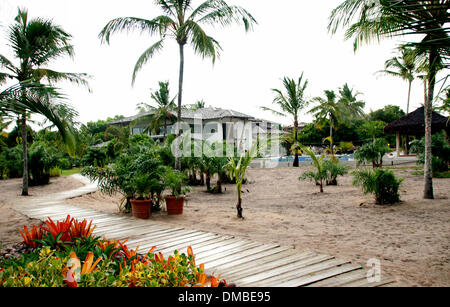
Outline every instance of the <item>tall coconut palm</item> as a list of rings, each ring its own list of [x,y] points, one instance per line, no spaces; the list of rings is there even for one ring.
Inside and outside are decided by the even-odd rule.
[[[305,80],[303,72],[297,82],[293,79],[286,77],[283,79],[284,91],[277,89],[271,89],[276,95],[273,101],[273,104],[277,105],[281,108],[282,112],[266,107],[261,107],[262,110],[269,111],[279,116],[293,116],[294,126],[293,132],[294,136],[294,146],[298,141],[299,115],[302,110],[309,104],[309,100],[305,96],[305,92],[309,82],[306,78]],[[299,167],[299,151],[295,150],[295,157],[293,165],[295,167]]]
[[[341,104],[341,110],[345,113],[344,118],[347,119],[359,119],[365,116],[364,112],[365,102],[361,100],[358,100],[358,96],[363,94],[349,87],[347,83],[342,86],[339,90],[339,98],[338,103]]]
[[[400,78],[408,82],[408,90],[406,110],[406,114],[409,114],[410,99],[411,95],[412,84],[416,77],[416,73],[417,73],[420,66],[419,60],[418,53],[416,49],[412,48],[403,45],[397,48],[399,55],[392,58],[386,61],[384,70],[379,71],[378,73],[392,76]]]
[[[207,25],[226,27],[234,23],[243,24],[246,31],[249,31],[256,22],[253,16],[243,8],[233,5],[228,5],[224,0],[207,0],[195,8],[192,5],[193,0],[154,0],[155,4],[162,9],[163,14],[152,19],[145,19],[133,17],[124,17],[111,20],[103,29],[99,35],[102,41],[109,43],[111,35],[122,31],[139,30],[141,33],[146,32],[152,35],[159,35],[160,39],[146,50],[139,58],[135,66],[132,78],[132,83],[134,84],[137,74],[148,61],[157,53],[161,51],[167,38],[175,39],[179,47],[179,55],[180,59],[179,72],[178,105],[178,110],[177,114],[179,122],[181,120],[183,83],[184,73],[184,48],[186,44],[190,44],[193,48],[195,53],[199,55],[203,58],[211,58],[214,63],[219,54],[221,47],[218,41],[206,33],[203,27]],[[180,159],[176,158],[176,168],[180,169]]]
[[[386,61],[384,70],[379,71],[379,73],[397,77],[408,82],[408,90],[406,110],[406,114],[409,114],[410,99],[411,95],[412,84],[416,77],[416,73],[420,71],[424,64],[423,61],[424,57],[419,54],[415,48],[411,48],[407,46],[403,45],[397,49],[400,55],[392,58]],[[408,136],[406,136],[405,143],[405,154],[409,153],[408,152]],[[422,59],[422,63],[420,62]]]
[[[333,155],[333,130],[340,121],[342,121],[343,115],[342,105],[337,101],[337,96],[335,92],[330,90],[326,90],[324,91],[326,98],[318,97],[312,99],[319,104],[312,108],[308,113],[313,114],[316,119],[318,127],[323,128],[328,122],[330,126],[329,142],[330,140],[330,151]]]
[[[361,44],[388,38],[411,35],[415,37],[422,35],[421,41],[411,40],[408,45],[417,47],[418,51],[425,53],[428,57],[427,96],[425,107],[425,134],[424,199],[434,199],[432,176],[431,131],[432,109],[435,92],[436,76],[440,67],[439,62],[444,61],[445,67],[449,67],[450,51],[450,29],[447,25],[450,21],[450,0],[380,0],[376,1],[370,0],[345,0],[337,7],[331,13],[328,29],[334,34],[341,28],[346,28],[345,39],[354,38],[354,49],[357,50]]]
[[[160,130],[161,122],[164,128],[163,134],[165,140],[167,132],[167,121],[172,119],[175,117],[172,113],[176,111],[175,97],[171,99],[170,98],[169,82],[168,81],[164,82],[159,82],[159,89],[156,91],[151,93],[151,97],[154,102],[156,102],[156,107],[146,103],[142,103],[138,104],[138,110],[151,113],[147,116],[141,117],[138,121],[146,120],[150,120],[150,123],[147,129],[151,131],[156,131]]]
[[[28,20],[28,13],[26,9],[19,9],[15,21],[7,30],[9,45],[12,49],[15,58],[19,61],[19,65],[14,65],[12,61],[8,59],[4,56],[0,54],[0,67],[5,68],[7,72],[0,73],[2,79],[8,78],[17,80],[20,86],[29,81],[35,83],[45,79],[52,84],[52,83],[64,80],[87,86],[87,74],[81,74],[58,72],[44,67],[52,61],[63,56],[68,56],[73,57],[74,54],[73,47],[70,43],[71,36],[67,33],[59,26],[54,24],[53,21],[40,18]],[[28,169],[27,146],[27,115],[41,112],[35,108],[34,112],[32,109],[22,108],[16,114],[20,118],[22,130],[23,158],[23,180],[22,195],[28,195]],[[23,104],[26,103],[27,90],[24,88],[22,91]],[[44,97],[41,95],[37,95],[36,97]]]

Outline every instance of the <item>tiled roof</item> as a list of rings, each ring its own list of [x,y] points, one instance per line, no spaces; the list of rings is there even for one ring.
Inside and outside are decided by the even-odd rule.
[[[252,116],[239,112],[233,110],[229,110],[217,108],[208,107],[208,108],[199,109],[195,111],[193,110],[182,110],[182,119],[194,119],[195,117],[199,117],[203,119],[211,119],[234,118],[242,118],[251,120],[254,119]],[[114,121],[110,123],[112,125],[127,124],[141,117],[152,114],[152,112],[145,112],[129,117]],[[176,116],[176,112],[171,112]]]

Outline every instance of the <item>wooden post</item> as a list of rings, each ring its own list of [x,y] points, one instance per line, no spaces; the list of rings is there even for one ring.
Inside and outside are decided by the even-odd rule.
[[[396,147],[397,157],[401,156],[400,155],[400,132],[397,131],[396,134]]]

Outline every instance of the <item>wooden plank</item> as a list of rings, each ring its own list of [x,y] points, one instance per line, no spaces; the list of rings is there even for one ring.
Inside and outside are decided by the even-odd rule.
[[[170,236],[164,236],[156,239],[152,238],[141,244],[138,245],[142,247],[143,248],[150,248],[153,246],[164,246],[171,243],[172,242],[174,242],[188,238],[198,235],[204,235],[205,233],[206,232],[190,231],[186,231],[181,234],[174,235]]]
[[[308,276],[304,276],[294,279],[289,280],[285,282],[277,283],[272,283],[270,284],[276,287],[299,287],[305,285],[311,284],[315,282],[335,276],[341,274],[356,270],[361,270],[361,266],[353,264],[348,263],[340,266],[327,269],[321,271]]]
[[[235,274],[242,271],[247,270],[253,269],[260,266],[264,265],[269,262],[283,258],[293,256],[294,254],[291,249],[285,247],[281,247],[262,253],[253,259],[245,259],[233,265],[232,267],[228,266],[220,267],[220,266],[216,268],[217,270],[226,271],[228,275]]]
[[[196,248],[199,246],[217,243],[231,238],[232,237],[224,237],[214,234],[216,236],[209,238],[203,238],[194,240],[188,243],[191,243],[189,244],[184,244],[176,247],[177,251],[181,251],[189,246],[193,247],[194,255],[195,255]],[[159,250],[164,255],[167,253],[172,253],[173,251],[172,247],[168,248]]]
[[[288,274],[296,269],[300,269],[329,260],[333,259],[333,257],[328,255],[317,255],[313,256],[306,256],[302,258],[295,259],[294,257],[283,262],[284,258],[279,261],[270,263],[257,269],[256,272],[246,272],[242,274],[238,274],[237,277],[233,278],[234,282],[238,284],[239,286],[243,285],[252,284],[271,278],[277,277],[283,274]]]
[[[200,262],[202,262],[201,258],[202,259],[212,255],[218,254],[224,252],[228,250],[247,245],[248,244],[252,242],[236,239],[235,242],[224,244],[214,248],[215,249],[210,249],[205,251],[201,251],[197,250],[196,255],[196,259]]]
[[[316,282],[311,285],[307,285],[304,287],[340,287],[350,282],[357,281],[362,279],[366,279],[366,272],[363,270],[356,270],[351,272],[350,272],[333,277],[320,281]]]
[[[230,272],[228,270],[224,275],[229,279],[233,279],[235,282],[239,279],[257,274],[261,274],[270,270],[279,268],[279,267],[301,261],[310,260],[316,260],[318,256],[316,253],[310,252],[297,253],[293,253],[289,250],[287,254],[283,253],[277,254],[273,256],[268,259],[267,258],[262,260],[257,263],[252,263],[241,268],[236,268]]]
[[[127,244],[128,245],[133,245],[140,244],[145,241],[152,240],[150,239],[169,235],[171,234],[180,233],[181,233],[186,229],[182,228],[171,228],[169,227],[165,229],[151,231],[147,233],[143,236],[139,238],[135,239],[130,239]]]
[[[175,240],[177,239],[195,232],[195,231],[188,232],[184,229],[181,230],[176,232],[166,233],[161,234],[157,236],[146,236],[144,240],[139,240],[139,242],[131,242],[126,245],[133,246],[140,246],[144,248],[148,246],[150,247],[154,246],[158,246],[158,244],[162,244],[170,240]]]
[[[198,260],[205,264],[209,266],[209,263],[222,259],[228,256],[238,254],[236,253],[244,252],[252,248],[259,247],[261,246],[261,244],[256,242],[248,242],[248,243],[242,246],[240,246],[234,249],[229,250],[219,253],[213,254],[209,256],[205,257],[199,257]]]
[[[203,251],[208,251],[212,249],[215,249],[221,246],[232,244],[238,241],[240,241],[239,240],[233,237],[228,236],[224,236],[219,238],[213,242],[204,242],[197,245],[192,246],[194,254],[195,254],[197,259],[199,253]]]
[[[21,209],[21,211],[32,214],[33,213],[39,214],[40,213],[54,212],[57,213],[63,212],[67,212],[67,207],[61,205],[57,205],[57,201],[56,204],[50,206],[50,205],[41,206],[37,207],[27,208]]]
[[[231,255],[227,257],[223,257],[219,259],[213,261],[209,261],[208,264],[209,269],[213,269],[218,266],[227,264],[228,263],[233,262],[237,260],[244,259],[255,254],[257,254],[273,248],[279,247],[279,245],[275,244],[265,244],[263,245],[259,245],[253,248]]]
[[[263,287],[268,284],[272,285],[275,284],[287,282],[289,280],[293,279],[313,276],[317,273],[321,271],[333,268],[344,265],[350,263],[346,260],[338,259],[331,259],[323,261],[317,262],[312,262],[308,264],[292,269],[283,273],[284,274],[279,274],[255,283],[250,284],[256,287]],[[361,268],[360,266],[357,267]]]
[[[174,251],[176,246],[183,246],[183,244],[188,244],[189,247],[190,242],[201,239],[206,238],[211,238],[216,237],[216,235],[211,233],[202,233],[204,234],[193,233],[192,235],[182,238],[163,244],[159,244],[157,250],[159,251],[165,249],[173,248]]]
[[[395,282],[395,280],[391,278],[382,278],[380,282],[370,282],[366,279],[353,282],[345,284],[344,287],[378,287],[389,284]]]
[[[119,229],[115,231],[118,231],[123,228],[121,227],[133,226],[133,225],[137,227],[142,226],[142,224],[135,225],[128,220],[126,219],[122,219],[124,220],[115,220],[105,221],[101,223],[97,223],[95,224],[96,228],[96,230],[101,231],[111,228],[111,226],[116,226],[114,227]],[[94,222],[91,224],[94,225]]]
[[[125,220],[110,221],[110,222],[104,224],[100,224],[100,226],[99,227],[97,223],[96,226],[96,231],[99,232],[108,233],[123,232],[127,230],[138,228],[147,226],[146,225],[142,224],[135,224],[125,219]]]
[[[120,231],[112,232],[108,233],[108,235],[113,236],[121,236],[119,235],[125,236],[129,236],[130,238],[138,235],[142,235],[155,230],[168,229],[163,226],[157,225],[147,224],[149,225],[136,225],[135,227],[121,230]]]

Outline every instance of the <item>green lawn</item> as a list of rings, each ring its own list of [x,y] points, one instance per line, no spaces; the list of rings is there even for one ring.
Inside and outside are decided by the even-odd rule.
[[[80,173],[81,169],[82,168],[72,168],[74,169],[66,170],[62,170],[61,172],[61,176],[67,176]]]

